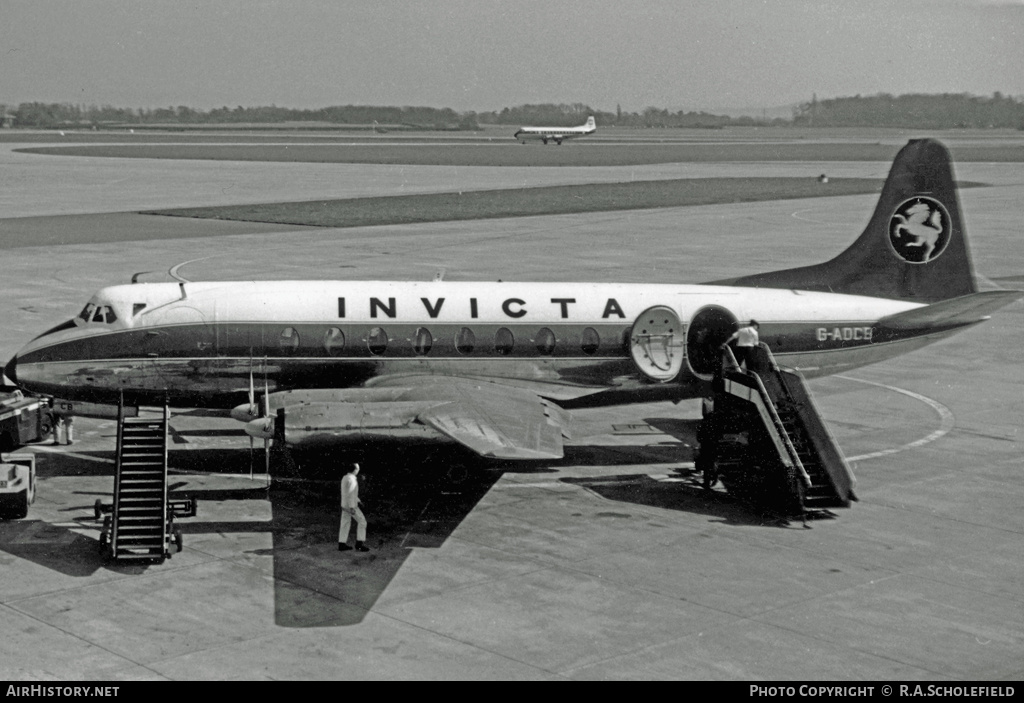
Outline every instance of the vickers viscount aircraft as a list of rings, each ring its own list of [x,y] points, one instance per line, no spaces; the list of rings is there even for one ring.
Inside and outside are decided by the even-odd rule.
[[[865,232],[846,250],[826,263],[703,284],[326,281],[197,282],[118,285],[99,290],[75,317],[33,339],[7,364],[6,375],[30,392],[88,402],[232,408],[252,437],[281,437],[292,447],[383,438],[456,441],[483,456],[507,459],[561,458],[573,408],[655,400],[708,397],[721,346],[740,321],[755,318],[778,363],[812,377],[842,372],[911,351],[983,321],[989,313],[1024,295],[1024,291],[977,290],[948,153],[936,140],[914,140],[899,152]],[[254,402],[253,387],[266,392]]]
[[[521,127],[514,135],[516,139],[525,144],[527,140],[540,140],[546,145],[550,140],[559,145],[565,140],[596,133],[595,117],[590,116],[585,124],[577,127]]]

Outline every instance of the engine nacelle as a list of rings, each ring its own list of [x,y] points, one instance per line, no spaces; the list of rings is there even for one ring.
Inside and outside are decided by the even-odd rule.
[[[439,432],[417,421],[417,416],[424,410],[437,403],[419,401],[394,401],[385,403],[351,403],[347,402],[307,403],[280,408],[274,416],[252,421],[246,425],[246,432],[254,437],[265,439],[283,439],[288,445],[297,446],[336,445],[340,442],[379,440],[449,440]]]

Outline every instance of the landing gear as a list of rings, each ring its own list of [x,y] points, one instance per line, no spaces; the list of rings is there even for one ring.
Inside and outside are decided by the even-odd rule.
[[[107,515],[104,519],[99,539],[99,550],[101,554],[106,557],[112,556],[109,551],[111,534],[111,517]],[[97,501],[97,507],[99,507],[99,501]]]

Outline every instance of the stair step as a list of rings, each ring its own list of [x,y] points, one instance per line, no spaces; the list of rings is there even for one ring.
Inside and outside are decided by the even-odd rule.
[[[117,560],[162,560],[166,556],[167,532],[167,426],[165,413],[164,419],[121,418],[117,451],[117,490],[114,503],[112,536],[114,540],[111,552]]]

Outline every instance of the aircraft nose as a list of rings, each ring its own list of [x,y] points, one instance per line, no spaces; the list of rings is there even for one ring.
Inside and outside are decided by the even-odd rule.
[[[4,368],[4,375],[13,383],[17,386],[17,377],[16,373],[17,357],[12,357]]]

